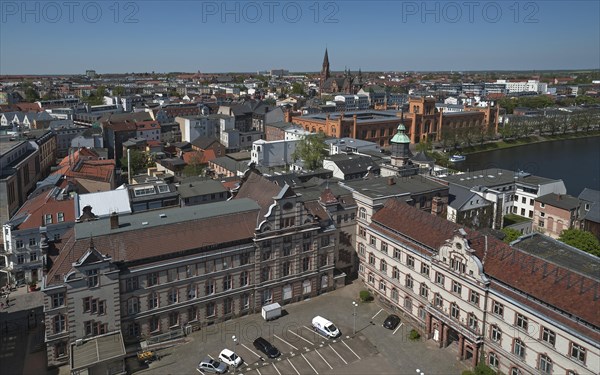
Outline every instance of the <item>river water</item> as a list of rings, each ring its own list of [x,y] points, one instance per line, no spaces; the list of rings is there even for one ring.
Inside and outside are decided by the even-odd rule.
[[[600,191],[600,137],[585,138],[537,143],[511,148],[490,151],[468,155],[466,161],[455,164],[456,168],[462,171],[469,171],[498,168],[515,171],[520,170],[525,171],[537,176],[563,180],[569,194],[577,197],[585,187]]]

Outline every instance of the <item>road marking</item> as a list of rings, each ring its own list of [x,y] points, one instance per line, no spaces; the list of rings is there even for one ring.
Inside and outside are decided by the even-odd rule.
[[[272,335],[276,338],[290,346],[296,350],[300,350],[294,346],[283,339],[276,335]]]
[[[261,356],[256,353],[245,345],[246,344],[241,343],[242,346],[244,347],[259,358],[261,358]]]
[[[381,309],[370,319],[374,319],[377,315],[383,311],[383,309]]]
[[[289,357],[287,360],[296,372],[298,374],[296,375],[300,375],[300,374],[293,364],[290,360]]]
[[[262,375],[259,369],[257,367],[256,371],[257,371],[259,375]]]
[[[330,345],[329,346],[338,356],[345,364],[348,364],[344,358]]]
[[[202,371],[197,368],[196,369],[197,371],[203,375],[205,375]]]
[[[312,345],[313,345],[315,344],[310,341],[306,339],[301,336],[290,330],[287,331],[293,334],[306,342]]]
[[[279,375],[283,375],[281,373],[275,365],[275,363],[273,363],[273,366],[276,370]]]
[[[315,350],[315,351],[323,360],[330,368],[330,369],[334,369],[333,368],[325,359],[318,351],[319,350]]]
[[[342,343],[355,355],[358,359],[362,359],[354,352],[354,350],[347,345],[343,340]]]
[[[305,354],[301,354],[302,356],[309,365],[317,375],[318,375],[318,372],[316,370],[309,361],[308,361],[304,355]]]
[[[306,326],[301,326],[304,328],[310,331],[314,332],[315,331],[314,328],[310,328]]]
[[[394,330],[393,335],[395,334],[400,327],[402,327],[403,323],[399,323],[401,324]]]
[[[209,354],[206,355],[211,359],[214,360],[214,358]]]

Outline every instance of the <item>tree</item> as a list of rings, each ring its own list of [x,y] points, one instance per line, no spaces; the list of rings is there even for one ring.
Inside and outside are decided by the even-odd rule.
[[[521,232],[515,229],[511,228],[504,228],[501,230],[505,235],[505,236],[503,240],[505,243],[510,243],[514,241],[519,238],[522,234]]]
[[[130,150],[130,156],[131,160],[130,161],[132,172],[131,170],[131,175],[135,175],[136,173],[140,172],[153,165],[154,161],[152,157],[149,153],[137,150]],[[128,169],[128,164],[127,155],[126,155],[119,160],[123,169]]]
[[[28,84],[25,88],[25,98],[27,102],[34,102],[40,99],[40,97],[38,93],[32,85]]]
[[[416,144],[416,148],[417,152],[419,152],[428,153],[432,148],[432,144],[431,140],[426,140],[428,141],[423,141]]]
[[[327,153],[326,151],[325,134],[321,132],[309,135],[308,135],[298,143],[292,157],[294,161],[303,160],[305,168],[309,170],[314,170],[322,166],[322,162]]]
[[[194,151],[188,163],[184,168],[182,172],[187,177],[196,176],[200,176],[204,174],[203,153],[198,151]]]
[[[600,243],[598,239],[590,232],[585,231],[578,229],[567,229],[562,232],[558,240],[569,245],[594,255],[600,257]]]
[[[292,86],[291,93],[294,94],[299,95],[306,96],[306,93],[305,93],[303,84],[299,82],[294,82]]]
[[[112,94],[116,96],[122,96],[125,92],[125,90],[123,86],[117,86],[112,89]]]

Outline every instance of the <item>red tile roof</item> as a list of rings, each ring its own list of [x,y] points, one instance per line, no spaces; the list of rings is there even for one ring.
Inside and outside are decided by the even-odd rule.
[[[208,164],[209,161],[216,159],[216,155],[213,149],[209,149],[202,152],[194,151],[185,152],[182,156],[184,161],[188,164],[195,161],[199,159],[199,164]]]
[[[165,256],[178,256],[185,251],[189,251],[214,244],[247,240],[251,242],[254,235],[257,211],[253,209],[248,211],[220,216],[192,220],[135,230],[117,232],[99,236],[93,238],[94,246],[100,253],[110,256],[113,261],[131,262]],[[62,284],[62,278],[72,269],[72,263],[76,261],[88,250],[90,242],[88,238],[74,239],[77,226],[62,237],[64,245],[60,253],[53,263],[47,277],[47,284]],[[109,218],[94,223],[109,226]]]
[[[255,172],[249,171],[248,177],[244,182],[243,180],[239,190],[234,199],[249,198],[257,202],[260,207],[261,207],[259,220],[262,221],[269,210],[269,208],[274,202],[274,197],[278,195],[282,188]]]
[[[146,130],[159,130],[160,128],[160,124],[156,121],[139,121],[135,123],[137,130],[141,131]]]
[[[32,111],[39,112],[43,111],[38,104],[34,103],[27,103],[24,102],[15,104],[21,111],[25,112]]]
[[[58,200],[55,197],[58,189],[54,188],[46,191],[31,199],[27,200],[25,204],[15,213],[14,217],[18,217],[22,215],[29,215],[25,221],[18,225],[18,230],[38,228],[46,225],[45,219],[46,215],[52,215],[52,224],[58,224],[58,213],[63,213],[64,222],[75,222],[75,207],[74,200],[70,198]]]
[[[508,285],[519,290],[544,303],[554,306],[577,317],[600,327],[600,317],[597,300],[600,289],[600,283],[596,280],[513,247],[491,236],[487,236],[487,253],[485,243],[485,237],[477,232],[464,228],[477,257],[483,260],[484,272],[497,283]],[[396,238],[401,238],[401,234],[407,237],[404,241],[412,240],[432,249],[438,249],[462,227],[456,224],[418,209],[395,199],[391,199],[373,216],[371,225],[380,230],[385,230]]]

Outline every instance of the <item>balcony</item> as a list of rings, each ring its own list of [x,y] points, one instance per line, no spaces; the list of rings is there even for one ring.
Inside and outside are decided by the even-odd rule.
[[[481,333],[481,329],[482,328],[478,327],[474,330],[462,324],[456,320],[446,315],[442,310],[431,305],[427,305],[425,308],[432,316],[446,324],[456,331],[461,334],[472,342],[477,343],[483,342],[483,337]]]

